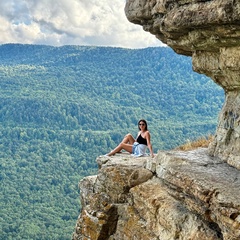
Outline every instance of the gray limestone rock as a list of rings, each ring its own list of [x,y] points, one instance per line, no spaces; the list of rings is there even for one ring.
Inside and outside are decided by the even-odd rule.
[[[109,157],[108,161],[101,165],[98,175],[92,179],[86,178],[80,183],[81,193],[82,209],[74,232],[73,239],[109,240],[118,239],[130,240],[134,239],[149,240],[175,240],[179,239],[218,240],[240,239],[240,171],[218,158],[209,156],[205,147],[189,151],[160,151],[154,159],[149,157],[141,158],[135,158],[126,154],[118,154],[113,157]]]
[[[240,0],[127,0],[125,8],[126,15],[129,21],[142,25],[144,30],[148,31],[177,52],[185,55],[192,56],[193,69],[210,77],[225,90],[226,99],[220,115],[215,138],[208,149],[201,148],[190,151],[159,151],[155,158],[135,158],[126,154],[117,154],[113,157],[100,156],[97,160],[99,167],[98,176],[83,179],[80,184],[82,208],[73,236],[73,240],[134,240],[229,240],[240,240],[240,92]]]
[[[240,170],[240,84],[240,1],[232,0],[148,0],[127,0],[125,8],[126,15],[129,21],[136,24],[142,25],[144,30],[148,31],[170,47],[177,53],[185,55],[192,56],[193,69],[197,72],[207,75],[224,89],[226,97],[224,105],[219,117],[219,121],[214,141],[209,148],[210,155],[219,157]]]

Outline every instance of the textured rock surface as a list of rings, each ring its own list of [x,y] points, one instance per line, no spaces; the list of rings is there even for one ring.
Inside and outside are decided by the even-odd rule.
[[[125,10],[127,18],[132,22],[143,26],[144,30],[148,31],[179,53],[185,55],[192,56],[193,69],[210,77],[225,90],[226,99],[222,110],[220,114],[215,139],[208,149],[201,149],[185,152],[177,151],[159,152],[155,158],[135,158],[125,154],[118,154],[113,157],[99,157],[97,160],[100,168],[97,176],[87,177],[80,182],[82,209],[73,236],[73,240],[206,240],[240,240],[240,92],[240,0],[127,0]]]
[[[82,211],[79,217],[73,237],[74,240],[108,240],[176,240],[208,240],[216,240],[220,239],[231,240],[240,239],[240,172],[217,158],[208,157],[207,149],[202,149],[186,152],[159,152],[155,159],[149,158],[135,158],[125,154],[118,154],[113,157],[99,157],[98,162],[100,167],[98,175],[84,178],[80,183],[81,193]]]
[[[240,170],[240,69],[240,0],[127,0],[125,10],[127,18],[132,22],[143,26],[144,30],[148,31],[172,48],[178,53],[186,55],[192,56],[193,69],[210,77],[218,84],[224,88],[226,95],[226,100],[220,116],[217,130],[215,140],[209,149],[210,154],[221,158]]]

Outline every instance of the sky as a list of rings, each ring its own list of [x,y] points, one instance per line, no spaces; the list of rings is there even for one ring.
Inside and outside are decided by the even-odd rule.
[[[69,45],[105,46],[129,48],[143,48],[163,45],[155,36],[143,30],[141,26],[129,22],[126,17],[124,12],[125,0],[0,0],[0,44],[11,43],[34,44],[40,44],[56,46]]]

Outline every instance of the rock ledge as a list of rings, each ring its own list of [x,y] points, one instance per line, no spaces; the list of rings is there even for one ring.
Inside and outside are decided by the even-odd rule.
[[[200,148],[195,150],[186,152],[176,151],[160,151],[154,159],[149,157],[135,158],[127,154],[117,154],[113,157],[100,156],[97,160],[100,168],[98,175],[84,178],[80,183],[82,209],[73,236],[74,240],[83,240],[87,239],[96,240],[123,240],[133,239],[150,240],[168,240],[181,239],[216,240],[220,239],[233,240],[240,239],[240,171],[217,158],[207,156],[207,149]]]

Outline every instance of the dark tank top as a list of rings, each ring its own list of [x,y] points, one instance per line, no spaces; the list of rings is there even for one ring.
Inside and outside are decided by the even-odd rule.
[[[141,135],[140,133],[136,140],[139,144],[142,144],[147,145],[147,140],[141,136]]]

